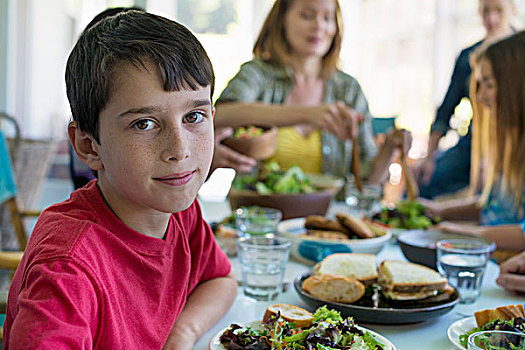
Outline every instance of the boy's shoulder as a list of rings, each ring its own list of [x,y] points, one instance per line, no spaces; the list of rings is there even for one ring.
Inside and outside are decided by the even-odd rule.
[[[40,215],[32,233],[26,252],[36,250],[41,254],[45,252],[45,255],[67,255],[72,250],[88,227],[92,227],[97,226],[101,219],[101,212],[100,203],[103,204],[103,200],[100,196],[95,180],[85,187],[71,193],[70,198],[62,202],[53,205],[45,209]]]

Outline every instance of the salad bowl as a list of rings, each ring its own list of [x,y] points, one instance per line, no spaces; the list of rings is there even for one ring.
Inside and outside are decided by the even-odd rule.
[[[232,188],[228,195],[230,205],[233,210],[242,206],[255,206],[274,208],[280,210],[283,215],[283,220],[294,218],[304,217],[310,215],[325,215],[334,196],[332,192],[328,190],[309,193],[273,194],[260,194],[254,191],[244,190],[240,190]]]
[[[269,127],[249,126],[247,127],[241,127],[236,129],[231,137],[226,138],[222,143],[238,152],[258,160],[270,158],[275,152],[277,145],[277,136],[278,132],[276,127]]]

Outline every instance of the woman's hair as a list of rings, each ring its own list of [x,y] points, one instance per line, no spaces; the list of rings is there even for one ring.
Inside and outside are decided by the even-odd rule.
[[[478,85],[472,79],[471,98],[474,108],[474,126],[473,153],[472,188],[476,188],[479,183],[479,176],[480,164],[483,164],[484,185],[483,189],[482,202],[486,202],[490,193],[497,191],[501,184],[501,194],[512,200],[515,206],[521,206],[525,179],[525,31],[521,31],[509,37],[482,48],[474,53],[471,60],[472,67],[476,69],[480,61],[485,60],[491,65],[496,85],[496,104],[488,114],[476,99]]]
[[[287,13],[294,1],[301,1],[299,0],[276,0],[261,29],[253,49],[254,56],[258,57],[268,62],[278,65],[289,65],[291,56],[290,53],[291,49],[285,34],[285,18]],[[329,76],[337,70],[341,48],[343,30],[341,9],[338,0],[334,0],[336,4],[336,12],[335,16],[336,24],[336,32],[331,47],[322,59],[322,75],[325,77]]]

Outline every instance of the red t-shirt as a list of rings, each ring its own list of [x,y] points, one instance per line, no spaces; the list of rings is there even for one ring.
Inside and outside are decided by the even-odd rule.
[[[96,184],[94,180],[85,187],[72,193],[70,199],[50,207],[42,213],[35,227],[21,263],[14,276],[9,293],[6,319],[4,327],[4,349],[161,349],[175,321],[181,312],[189,295],[200,282],[227,275],[231,268],[229,261],[216,243],[208,224],[202,218],[199,205],[196,200],[187,210],[173,214],[164,240],[146,236],[130,228],[118,219],[105,204]]]

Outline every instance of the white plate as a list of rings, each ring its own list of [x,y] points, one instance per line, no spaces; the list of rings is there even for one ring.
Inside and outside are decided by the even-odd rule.
[[[358,329],[369,332],[375,339],[375,340],[384,345],[384,350],[396,350],[395,346],[387,339],[379,334],[369,329],[356,325]],[[227,327],[215,334],[210,341],[209,346],[209,350],[225,350],[225,348],[220,342],[220,336],[230,327]],[[250,327],[256,329],[260,326],[260,321],[251,321],[253,322],[240,323],[236,323],[243,327]]]
[[[279,224],[278,229],[280,233],[292,241],[291,255],[300,261],[306,264],[313,265],[330,253],[343,253],[348,252],[378,254],[393,235],[389,230],[384,236],[366,239],[351,239],[338,241],[332,240],[301,237],[307,230],[304,228],[305,218],[298,218],[283,221]]]
[[[455,322],[448,328],[447,333],[449,339],[458,349],[465,350],[465,348],[461,344],[459,340],[459,336],[463,334],[472,330],[472,329],[477,327],[475,317],[470,317],[464,318]]]

